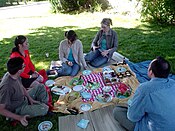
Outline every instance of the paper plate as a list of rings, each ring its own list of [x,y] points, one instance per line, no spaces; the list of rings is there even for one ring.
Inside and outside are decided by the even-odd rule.
[[[38,130],[41,131],[47,131],[51,129],[53,125],[51,121],[45,121],[41,122],[38,126]]]
[[[82,85],[77,85],[73,87],[73,90],[77,92],[83,91],[85,87]]]
[[[101,89],[105,92],[110,92],[112,89],[112,87],[110,86],[105,86]]]
[[[89,104],[81,104],[80,106],[80,110],[84,112],[84,111],[88,111],[93,107]]]
[[[112,69],[108,66],[104,67],[103,68],[103,72],[106,71],[111,71]]]
[[[127,71],[127,69],[125,67],[119,66],[116,68],[116,72],[119,73],[123,73]]]
[[[89,75],[93,72],[90,70],[85,70],[81,73],[84,75]]]
[[[47,80],[45,83],[46,86],[50,87],[54,85],[55,84],[54,80]]]
[[[82,79],[79,80],[79,79],[80,78],[76,77],[72,79],[69,84],[70,85],[72,86],[81,85],[83,84],[84,80]]]
[[[112,96],[108,94],[99,94],[96,96],[96,100],[101,103],[107,103],[112,101]]]
[[[88,92],[84,92],[86,91],[80,93],[80,94],[83,99],[87,99],[87,100],[91,98],[92,96],[92,94]]]
[[[55,86],[51,88],[51,90],[54,94],[59,95],[65,95],[71,92],[72,90],[72,89],[66,86],[58,87],[59,86]]]

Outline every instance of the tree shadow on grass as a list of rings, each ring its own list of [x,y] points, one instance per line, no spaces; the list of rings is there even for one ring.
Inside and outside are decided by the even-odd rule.
[[[175,72],[175,54],[174,56],[175,46],[174,40],[175,38],[175,27],[171,26],[166,27],[143,25],[135,28],[129,28],[114,27],[113,29],[117,32],[119,41],[118,52],[130,59],[130,61],[137,62],[153,59],[157,56],[162,56],[168,59],[172,66],[172,71]],[[27,35],[29,40],[30,48],[31,58],[38,70],[43,68],[47,69],[49,66],[51,60],[58,60],[58,48],[60,41],[64,39],[64,32],[69,29],[74,29],[79,37],[83,44],[84,52],[89,52],[91,43],[95,35],[99,29],[99,27],[80,29],[78,27],[70,26],[63,27],[56,27],[58,28],[50,27],[43,27],[33,31],[34,32]],[[9,57],[11,50],[14,45],[13,42],[16,36],[9,38],[4,38],[0,43],[0,60],[1,58],[0,67],[0,76],[1,78],[6,71],[6,63]],[[34,119],[29,122],[30,125],[26,128],[29,130],[37,130],[38,125],[43,119],[39,118]],[[51,129],[59,130],[57,129],[58,125],[58,116],[63,115],[59,113],[53,117],[45,116],[43,120],[52,120],[54,127]],[[1,126],[2,130],[10,130],[14,127],[6,126]],[[0,121],[1,125],[6,125],[8,121],[4,121],[0,116]],[[18,126],[14,129],[20,130],[24,130],[24,127]],[[49,57],[47,58],[44,53],[49,53]]]
[[[135,28],[130,28],[114,27],[113,29],[117,32],[118,36],[119,45],[118,46],[118,52],[122,54],[134,62],[138,62],[155,58],[157,56],[162,56],[170,60],[172,64],[175,63],[175,57],[174,55],[175,45],[174,41],[175,37],[174,26],[162,27],[158,26],[146,25],[142,25]],[[84,52],[89,52],[91,43],[94,37],[99,29],[99,27],[80,29],[78,27],[70,26],[63,27],[44,27],[36,29],[31,33],[27,35],[30,45],[29,49],[31,54],[31,58],[35,65],[36,65],[37,69],[48,68],[51,60],[58,60],[58,48],[60,41],[64,39],[64,32],[69,29],[74,29],[79,37],[83,44]],[[2,77],[6,70],[6,61],[8,60],[11,50],[14,45],[13,43],[15,36],[11,38],[5,38],[1,41],[0,46],[1,51],[0,54],[1,58],[0,69],[0,76]],[[46,57],[45,53],[49,53],[49,58]],[[173,70],[175,73],[175,69],[173,66]]]

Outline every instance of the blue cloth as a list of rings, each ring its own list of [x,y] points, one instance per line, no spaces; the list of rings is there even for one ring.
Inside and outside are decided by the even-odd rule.
[[[147,75],[147,73],[148,67],[151,61],[152,60],[147,60],[149,61],[138,62],[140,63],[135,63],[128,61],[127,63],[132,71],[135,73],[137,78],[140,83],[142,83],[150,80],[150,79]],[[171,78],[175,80],[175,75],[171,74],[170,73],[169,78]]]
[[[132,122],[136,122],[136,125],[134,131],[175,131],[175,80],[167,78],[152,78],[150,81],[143,83],[137,88],[133,98],[129,100],[131,100],[128,110],[127,116]]]
[[[72,62],[75,62],[75,60],[73,56],[72,49],[70,47],[70,51],[68,56],[68,60]]]

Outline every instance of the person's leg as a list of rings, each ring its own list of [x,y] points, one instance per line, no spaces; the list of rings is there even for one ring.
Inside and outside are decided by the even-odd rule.
[[[42,102],[48,105],[49,106],[49,110],[52,111],[53,107],[52,102],[52,97],[51,92],[49,87],[44,85],[40,83],[39,82],[37,86],[36,84],[32,86],[34,87],[28,91],[30,96],[34,99]],[[45,93],[46,90],[47,93]]]
[[[77,75],[81,67],[79,67],[81,66],[76,63],[73,63],[72,69],[72,73],[71,71],[70,76],[74,76]]]
[[[21,106],[16,109],[16,113],[22,115],[29,115],[31,117],[42,116],[47,114],[49,107],[46,105],[48,101],[48,93],[47,93],[45,88],[43,84],[39,84],[39,85],[34,87],[29,90],[28,91],[29,95],[35,100],[42,102],[40,103],[34,103],[31,105],[27,98],[25,100],[22,105],[23,106]]]
[[[22,106],[18,107],[15,112],[16,113],[22,115],[29,115],[30,117],[43,116],[47,114],[49,108],[46,104],[42,103],[38,104],[32,104],[32,105],[28,103],[28,100],[26,99]]]
[[[127,107],[121,106],[116,106],[113,111],[113,115],[116,121],[118,121],[121,126],[130,131],[133,131],[135,126],[135,123],[131,122],[127,117]]]
[[[96,51],[91,51],[87,54],[86,54],[84,58],[86,60],[84,61],[89,61],[90,62],[101,54],[99,50],[94,50]]]
[[[72,70],[71,66],[67,65],[68,64],[63,63],[61,68],[57,70],[56,70],[58,74],[58,78],[60,76],[67,76],[71,74]]]
[[[104,64],[107,63],[108,59],[107,57],[103,57],[100,53],[100,55],[94,59],[90,62],[90,65],[94,67],[99,67]]]
[[[43,103],[47,104],[49,99],[48,92],[47,93],[46,89],[43,84],[38,84],[38,85],[33,87],[33,88],[28,91],[29,95],[35,100],[40,101],[42,103]]]
[[[30,89],[34,87],[40,85],[38,84],[42,84],[40,83],[39,82],[35,80],[35,81],[32,82],[29,88],[26,89]]]

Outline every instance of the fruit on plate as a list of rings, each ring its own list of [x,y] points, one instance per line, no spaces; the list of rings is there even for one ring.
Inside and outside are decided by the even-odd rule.
[[[131,95],[132,89],[128,86],[123,83],[120,83],[120,84],[117,90],[117,96],[121,96],[128,97]]]

